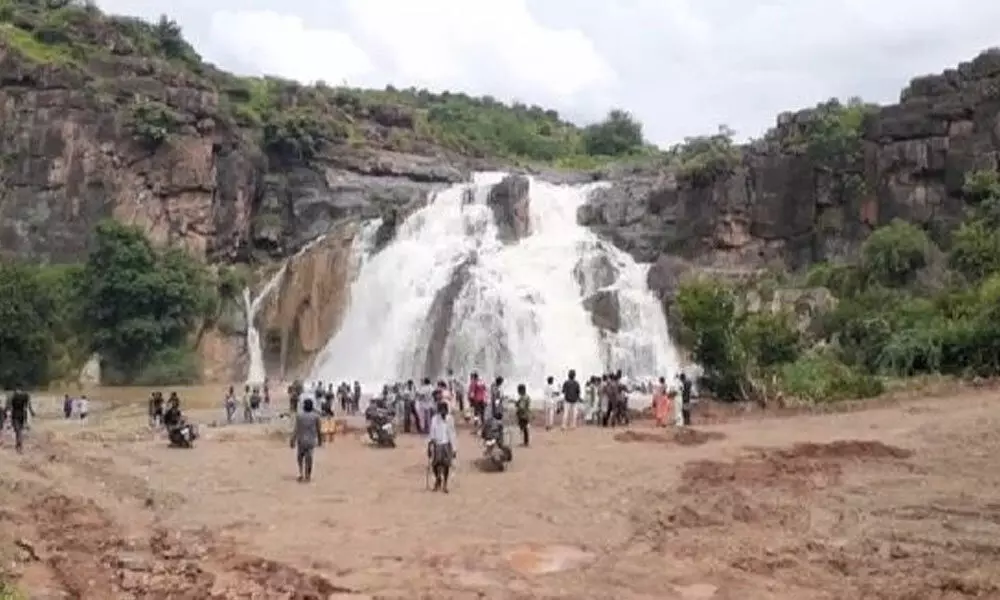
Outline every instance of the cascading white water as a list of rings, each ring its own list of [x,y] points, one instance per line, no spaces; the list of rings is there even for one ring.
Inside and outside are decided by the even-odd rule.
[[[532,180],[530,186],[531,235],[513,244],[503,245],[486,198],[491,187],[503,178],[504,173],[481,173],[469,184],[456,185],[438,193],[429,204],[409,217],[399,228],[392,243],[373,256],[365,256],[351,290],[351,302],[343,323],[316,361],[310,378],[324,382],[358,380],[369,386],[410,378],[437,377],[441,373],[423,373],[425,351],[430,335],[427,325],[435,295],[451,282],[457,267],[467,265],[468,279],[455,300],[441,362],[464,376],[476,370],[485,376],[503,375],[510,384],[523,382],[536,390],[549,374],[560,380],[573,368],[583,377],[621,368],[630,377],[672,376],[679,371],[678,357],[670,339],[659,303],[645,285],[647,268],[577,224],[576,211],[598,183],[585,186],[559,186]],[[616,333],[595,328],[582,300],[599,290],[616,293],[621,324]],[[362,252],[372,252],[375,226],[367,227]],[[596,271],[611,265],[611,281]]]
[[[264,300],[274,291],[283,278],[287,268],[287,261],[280,268],[267,282],[257,297],[253,299],[249,288],[245,288],[243,294],[246,318],[246,340],[249,363],[246,384],[251,385],[261,385],[266,378],[266,369],[263,358],[263,353],[259,333],[255,324],[255,320]]]

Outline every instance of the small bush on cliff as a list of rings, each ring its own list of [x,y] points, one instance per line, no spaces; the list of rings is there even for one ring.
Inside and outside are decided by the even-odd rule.
[[[678,176],[697,186],[705,186],[730,173],[740,162],[742,155],[740,150],[733,140],[734,132],[723,124],[714,135],[686,138],[684,142],[671,149],[670,153],[672,162],[677,165]]]
[[[131,108],[129,124],[136,139],[151,148],[155,148],[166,142],[170,136],[178,132],[183,122],[181,116],[163,103],[139,98],[135,100]]]

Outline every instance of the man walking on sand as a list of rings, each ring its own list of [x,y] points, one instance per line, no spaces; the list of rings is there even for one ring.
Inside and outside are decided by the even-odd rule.
[[[9,416],[15,439],[15,448],[18,453],[23,453],[23,443],[24,431],[26,427],[28,416],[35,417],[35,413],[31,404],[30,394],[19,388],[8,398],[7,405]]]
[[[307,398],[303,401],[302,412],[295,415],[294,427],[290,441],[289,447],[297,449],[297,462],[299,473],[298,482],[310,482],[313,466],[313,456],[315,448],[322,446],[321,420],[319,415],[314,410],[314,406],[312,398]]]

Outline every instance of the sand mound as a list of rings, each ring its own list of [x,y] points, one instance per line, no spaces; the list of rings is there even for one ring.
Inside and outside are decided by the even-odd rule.
[[[693,446],[703,445],[709,442],[725,439],[725,435],[719,432],[703,431],[687,427],[667,432],[652,432],[629,430],[614,435],[613,439],[618,442],[625,443],[634,443],[638,442],[670,445]]]
[[[913,452],[874,441],[845,440],[825,444],[807,443],[797,444],[789,448],[754,450],[747,456],[728,462],[708,460],[694,461],[687,464],[682,474],[685,485],[696,488],[730,485],[749,487],[780,486],[806,488],[822,488],[838,482],[843,472],[843,462],[847,460],[897,460],[911,457]]]

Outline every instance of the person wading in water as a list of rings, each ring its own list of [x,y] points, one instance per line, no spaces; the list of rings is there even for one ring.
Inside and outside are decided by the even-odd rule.
[[[314,410],[313,399],[307,398],[302,403],[302,412],[295,415],[295,422],[289,446],[297,450],[296,457],[299,472],[298,481],[303,482],[311,481],[315,448],[322,446],[321,418]]]
[[[435,479],[434,491],[442,491],[448,494],[448,482],[452,463],[457,455],[457,435],[454,421],[445,402],[440,402],[437,406],[437,412],[432,418],[429,425],[428,444],[427,451]]]

